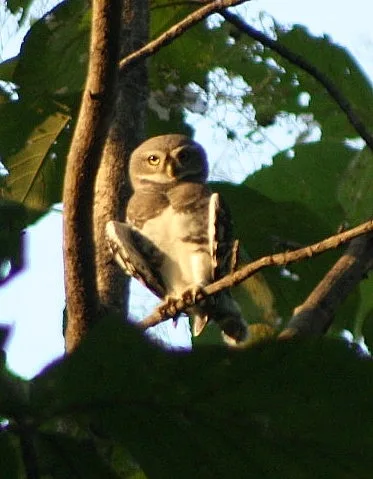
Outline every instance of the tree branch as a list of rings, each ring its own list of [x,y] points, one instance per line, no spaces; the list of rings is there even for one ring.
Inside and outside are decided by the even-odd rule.
[[[287,326],[279,335],[279,339],[287,339],[296,336],[315,334],[318,335],[325,333],[332,323],[336,310],[348,295],[373,267],[373,236],[370,234],[355,239],[350,243],[346,251],[325,276],[302,305],[295,308],[293,315]]]
[[[346,115],[349,121],[358,133],[365,141],[373,152],[373,136],[363,122],[349,101],[337,87],[333,81],[316,67],[300,55],[295,53],[280,43],[268,37],[268,36],[249,25],[237,15],[225,10],[218,12],[222,17],[233,25],[238,29],[271,49],[290,62],[296,65],[308,73],[313,77],[326,89],[329,94],[335,101]]]
[[[70,352],[77,347],[87,330],[98,319],[98,304],[92,220],[94,185],[102,151],[109,126],[114,98],[113,94],[117,70],[120,23],[122,0],[94,0],[92,10],[92,26],[88,74],[79,115],[68,157],[64,185],[63,199],[64,205],[64,257],[65,285],[68,319],[65,340],[66,351]]]
[[[119,63],[121,73],[125,69],[154,54],[159,51],[162,47],[166,46],[179,37],[189,29],[212,14],[219,12],[223,9],[241,4],[248,0],[215,0],[196,10],[174,25],[155,39],[136,51],[122,59]]]
[[[235,286],[265,267],[272,266],[281,266],[316,256],[330,249],[333,249],[357,237],[373,231],[373,219],[354,228],[332,236],[320,242],[294,251],[281,253],[261,258],[244,266],[237,271],[224,277],[213,283],[206,286],[202,292],[197,294],[195,300],[186,302],[180,298],[165,312],[162,307],[157,307],[154,312],[137,325],[142,329],[147,329],[175,316],[187,308],[197,303],[207,296],[218,293],[224,289],[230,287]]]

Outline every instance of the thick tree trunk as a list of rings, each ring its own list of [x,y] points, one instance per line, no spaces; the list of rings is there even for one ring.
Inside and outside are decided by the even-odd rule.
[[[106,244],[104,231],[106,222],[112,219],[123,220],[128,199],[131,192],[127,177],[128,161],[130,153],[145,138],[145,126],[147,95],[147,74],[145,60],[135,66],[121,71],[118,87],[115,111],[96,182],[93,222],[94,222],[94,237],[96,249],[96,255],[97,287],[101,306],[105,309],[119,311],[127,315],[128,280],[112,260]],[[148,0],[123,0],[123,6],[121,36],[121,58],[143,46],[148,40]]]
[[[95,323],[99,316],[94,255],[95,246],[92,237],[92,209],[94,193],[94,183],[110,121],[112,107],[115,98],[114,93],[117,71],[120,24],[118,18],[122,6],[118,0],[94,0],[92,11],[92,28],[88,74],[79,115],[67,161],[63,195],[64,209],[64,253],[65,285],[68,320],[65,335],[66,352],[71,352],[77,347],[90,327]]]

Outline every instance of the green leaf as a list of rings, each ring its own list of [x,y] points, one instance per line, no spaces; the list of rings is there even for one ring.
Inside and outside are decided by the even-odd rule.
[[[5,361],[2,360],[0,370],[0,418],[7,419],[19,419],[28,415],[30,411],[29,407],[28,398],[29,383],[7,371],[5,367]]]
[[[355,225],[368,220],[372,216],[373,210],[373,190],[372,186],[373,170],[373,154],[369,148],[365,147],[362,151],[356,151],[354,156],[341,180],[338,192],[338,198],[342,205],[346,213],[346,217],[351,225]]]
[[[12,58],[11,58],[4,61],[0,63],[0,79],[3,81],[10,82],[13,80],[13,76],[16,68],[18,64],[19,57],[17,56]]]
[[[276,116],[282,112],[293,113],[297,115],[311,114],[321,127],[323,138],[339,141],[357,134],[344,113],[321,84],[311,75],[273,51],[238,31],[233,27],[224,25],[220,29],[225,29],[231,39],[230,48],[226,46],[221,61],[221,66],[226,68],[229,73],[242,76],[249,86],[248,90],[244,98],[245,103],[251,103],[255,109],[257,122],[263,126],[272,124]],[[304,26],[296,25],[289,29],[275,23],[274,32],[279,43],[287,47],[290,51],[303,57],[334,83],[336,88],[347,98],[355,111],[368,126],[372,124],[373,103],[372,98],[372,86],[356,61],[346,49],[332,42],[329,37],[315,37]],[[309,105],[302,103],[300,95],[305,92],[310,94]]]
[[[209,49],[204,35],[207,31],[206,24],[202,22],[197,25],[157,53],[156,62],[151,62],[150,67],[150,80],[152,88],[155,90],[159,88],[164,89],[168,83],[179,86],[184,86],[193,81],[200,85],[205,85],[206,71],[204,61]],[[151,14],[151,36],[156,37],[165,31],[177,22],[193,11],[192,7],[180,5],[169,8],[153,8]],[[196,64],[196,52],[198,52],[198,56],[203,55]],[[190,65],[194,66],[190,69]]]
[[[47,370],[33,381],[32,403],[40,418],[64,417],[84,423],[83,418],[93,417],[101,423],[101,434],[115,442],[126,444],[149,478],[230,477],[264,478],[281,477],[319,478],[326,477],[350,478],[353,470],[354,477],[370,478],[373,462],[371,451],[373,444],[373,412],[371,406],[373,367],[371,362],[360,358],[343,343],[327,340],[294,343],[280,342],[269,343],[243,351],[233,351],[216,347],[201,347],[192,354],[173,354],[160,351],[149,345],[134,331],[119,321],[104,320],[89,336],[81,348],[64,361]]]
[[[15,267],[22,267],[23,259],[23,250],[22,231],[26,225],[26,212],[23,205],[15,202],[4,200],[0,200],[0,223],[2,227],[0,231],[0,268],[4,261],[9,261]],[[0,274],[0,283],[2,278]]]
[[[37,435],[36,444],[38,452],[38,456],[39,466],[44,476],[55,479],[78,478],[100,479],[104,478],[111,479],[119,479],[119,477],[113,470],[100,456],[94,445],[93,441],[86,439],[81,439],[69,437],[65,434],[57,432],[53,434],[44,432]]]
[[[278,252],[299,248],[319,241],[337,232],[339,225],[345,221],[345,214],[336,197],[340,183],[355,152],[342,144],[327,142],[298,145],[294,148],[294,158],[288,158],[286,152],[276,156],[272,166],[267,166],[248,177],[243,185],[236,186],[220,184],[215,186],[228,203],[233,215],[237,236],[253,260]],[[286,270],[275,268],[265,268],[263,274],[276,301],[274,307],[284,321],[291,317],[293,309],[307,297],[340,255],[340,251],[330,251],[311,260],[289,265]],[[355,292],[351,297],[351,301],[340,311],[335,324],[337,328],[345,328],[354,319],[359,298]]]
[[[330,233],[335,232],[339,226],[345,219],[344,211],[336,198],[340,182],[344,176],[350,162],[355,155],[355,151],[340,143],[323,141],[321,142],[298,145],[294,147],[294,159],[289,158],[288,152],[282,152],[274,157],[272,166],[266,166],[247,178],[246,185],[265,195],[275,201],[295,201],[302,204],[328,224]],[[294,224],[293,228],[299,226]]]
[[[0,136],[3,140],[1,147],[1,154],[3,158],[3,162],[9,173],[5,180],[5,184],[2,189],[2,196],[8,200],[23,203],[32,214],[39,215],[44,213],[52,204],[61,200],[62,180],[62,173],[66,159],[53,155],[52,147],[70,119],[69,113],[54,103],[46,100],[33,105],[20,102],[3,105],[0,110]]]
[[[239,304],[244,318],[250,323],[264,322],[275,327],[278,319],[278,314],[275,307],[275,298],[273,292],[270,287],[263,274],[258,273],[243,282],[232,290],[233,296]]]
[[[185,114],[180,106],[176,106],[168,105],[168,111],[169,115],[166,119],[161,119],[156,111],[154,111],[150,108],[148,108],[147,121],[147,135],[148,137],[172,133],[185,134],[191,137],[193,136],[193,129],[190,125],[185,122]]]
[[[47,95],[61,101],[67,95],[72,95],[81,91],[85,80],[88,58],[88,50],[90,26],[90,13],[87,7],[87,2],[83,0],[69,0],[61,3],[33,25],[23,42],[18,63],[13,80],[20,87],[19,92],[21,97],[28,97],[32,99]]]
[[[0,434],[0,468],[2,477],[9,479],[24,479],[23,469],[21,461],[21,457],[16,438],[11,434],[2,431]]]
[[[339,143],[323,141],[322,142],[298,145],[294,149],[294,158],[290,160],[285,152],[276,156],[272,166],[264,167],[247,178],[245,184],[259,193],[265,195],[266,199],[246,200],[254,209],[251,224],[257,225],[255,230],[245,227],[244,204],[234,215],[236,223],[243,222],[241,232],[246,249],[255,258],[275,252],[304,246],[321,240],[337,232],[339,226],[345,222],[346,215],[338,199],[341,181],[348,175],[349,167],[357,151]],[[302,303],[336,260],[340,252],[332,251],[306,262],[288,266],[288,270],[298,276],[299,281],[291,281],[285,278],[280,278],[274,269],[265,271],[264,275],[268,280],[278,302],[278,310],[284,318],[290,317],[295,306]],[[339,312],[334,325],[335,329],[351,327],[359,301],[359,293],[354,291],[349,300]],[[230,202],[231,207],[238,209],[233,203],[241,201],[237,198]],[[269,204],[268,199],[274,202]]]
[[[354,327],[351,331],[357,341],[363,340],[369,349],[369,351],[373,351],[373,299],[372,295],[373,281],[373,276],[371,275],[362,280],[359,284],[358,288],[361,298],[360,304],[356,314],[356,319]]]
[[[320,38],[312,36],[305,27],[297,25],[290,30],[286,30],[277,25],[276,31],[280,42],[305,58],[333,81],[336,87],[347,99],[369,129],[372,125],[373,105],[372,85],[348,50],[331,42],[330,38],[326,36]],[[297,76],[302,85],[311,95],[309,110],[314,112],[316,119],[321,121],[324,136],[331,135],[335,138],[340,138],[344,136],[356,135],[356,131],[349,125],[346,119],[343,121],[344,114],[323,88],[315,88],[315,80],[310,81],[309,75],[303,71]],[[304,79],[309,85],[303,83]]]
[[[235,234],[250,256],[251,260],[286,250],[304,246],[322,239],[330,234],[330,226],[306,206],[295,200],[281,201],[275,201],[267,196],[256,191],[247,185],[214,184],[214,190],[219,192],[228,203],[234,220]],[[271,307],[279,312],[279,316],[285,320],[291,317],[294,307],[305,299],[335,260],[337,255],[333,252],[329,252],[318,257],[300,263],[289,265],[286,269],[296,277],[284,276],[282,268],[265,268],[262,273],[275,299],[275,303]]]

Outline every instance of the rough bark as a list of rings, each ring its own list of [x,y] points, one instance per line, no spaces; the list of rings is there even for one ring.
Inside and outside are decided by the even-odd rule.
[[[113,118],[96,181],[94,211],[94,239],[96,247],[95,259],[97,274],[97,287],[101,306],[107,310],[127,313],[128,281],[116,264],[112,261],[105,241],[104,230],[106,222],[113,219],[124,220],[126,206],[130,193],[130,189],[127,179],[127,174],[129,154],[145,138],[145,126],[147,95],[147,73],[145,60],[133,67],[122,69],[117,86],[117,96]],[[120,52],[121,58],[142,47],[148,40],[148,0],[124,0],[121,22],[121,45]]]
[[[67,308],[67,325],[65,335],[66,352],[70,352],[76,348],[89,328],[98,319],[98,302],[95,275],[94,248],[92,222],[92,210],[94,190],[94,183],[107,133],[110,123],[117,69],[121,4],[120,0],[94,0],[92,11],[92,27],[88,73],[80,111],[67,162],[63,196],[64,208],[64,255],[65,285]]]

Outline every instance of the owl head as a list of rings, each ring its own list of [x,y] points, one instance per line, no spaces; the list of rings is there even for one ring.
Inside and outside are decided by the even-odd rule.
[[[130,179],[134,190],[143,188],[156,187],[161,187],[166,188],[174,185],[182,181],[203,183],[207,180],[208,168],[206,154],[201,145],[186,136],[177,134],[171,134],[153,137],[147,140],[134,150],[130,158],[129,171]]]

